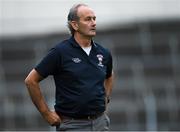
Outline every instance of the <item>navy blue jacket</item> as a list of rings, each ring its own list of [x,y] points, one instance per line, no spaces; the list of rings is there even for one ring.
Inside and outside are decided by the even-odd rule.
[[[112,72],[112,57],[109,51],[98,44],[92,41],[92,48],[90,52],[89,57],[86,53],[79,45],[75,40],[73,36],[69,39],[64,41],[57,45],[52,49],[50,51],[35,68],[35,69],[41,76],[45,78],[49,75],[53,75],[55,83],[56,89],[56,93],[55,110],[63,115],[73,117],[77,117],[89,115],[94,115],[105,111],[105,95],[104,80],[110,77]]]

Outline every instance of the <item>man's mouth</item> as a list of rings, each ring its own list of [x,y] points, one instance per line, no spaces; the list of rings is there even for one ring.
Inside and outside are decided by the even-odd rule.
[[[91,29],[91,31],[96,31],[95,27],[94,29]]]

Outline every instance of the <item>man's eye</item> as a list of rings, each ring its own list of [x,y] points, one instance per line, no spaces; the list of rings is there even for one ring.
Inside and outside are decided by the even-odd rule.
[[[94,20],[95,22],[96,18],[97,17],[88,17],[85,19],[85,21],[89,21]]]
[[[91,19],[92,18],[87,18],[86,21],[90,21]]]

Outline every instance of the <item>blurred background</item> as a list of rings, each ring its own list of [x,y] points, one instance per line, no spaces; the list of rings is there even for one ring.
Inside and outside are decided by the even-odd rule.
[[[97,16],[97,35],[94,39],[112,52],[114,63],[114,70],[116,77],[113,92],[111,98],[111,102],[108,107],[108,112],[111,119],[111,130],[132,130],[137,131],[141,130],[166,131],[180,130],[180,37],[180,0],[80,0],[0,0],[0,105],[0,130],[56,130],[49,126],[43,119],[31,101],[24,83],[24,79],[31,70],[53,46],[70,36],[66,25],[66,19],[68,12],[72,5],[81,2],[85,3],[94,9]],[[50,76],[41,83],[42,91],[49,106],[53,109],[54,102],[55,88],[52,77]]]

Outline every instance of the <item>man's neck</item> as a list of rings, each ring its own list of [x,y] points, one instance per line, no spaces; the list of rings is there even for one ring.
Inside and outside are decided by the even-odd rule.
[[[74,34],[74,37],[77,43],[82,47],[87,47],[91,46],[91,39],[93,38],[89,37],[86,37],[82,36],[79,34]]]

